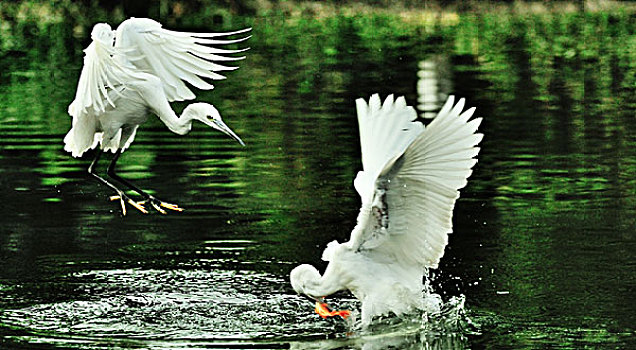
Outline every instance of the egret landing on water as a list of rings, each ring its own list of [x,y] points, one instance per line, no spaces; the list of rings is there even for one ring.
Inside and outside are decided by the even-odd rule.
[[[476,132],[482,118],[468,121],[476,109],[471,108],[462,113],[465,103],[463,98],[454,106],[454,96],[450,97],[436,117],[426,128],[416,120],[417,115],[414,109],[406,104],[403,96],[395,100],[391,94],[382,104],[377,94],[371,97],[368,104],[362,99],[357,100],[357,114],[359,123],[363,170],[355,178],[354,185],[361,198],[362,205],[349,241],[344,243],[331,242],[323,252],[322,259],[329,262],[323,276],[311,265],[300,265],[291,271],[290,278],[293,289],[316,300],[316,311],[326,316],[337,315],[347,317],[340,312],[324,312],[324,297],[341,290],[350,290],[362,303],[361,309],[362,326],[366,327],[374,317],[392,312],[398,315],[424,308],[423,277],[428,268],[437,268],[452,230],[452,212],[459,194],[458,190],[466,185],[479,150],[476,146],[484,136]]]
[[[145,203],[149,204],[164,215],[166,209],[182,211],[177,205],[164,202],[145,192],[116,174],[115,165],[121,154],[133,141],[139,125],[146,121],[149,112],[156,114],[169,130],[180,135],[187,134],[191,129],[193,120],[199,121],[230,136],[243,145],[243,141],[223,122],[219,113],[215,107],[206,103],[194,103],[187,106],[179,118],[168,102],[195,99],[194,93],[186,86],[186,82],[199,89],[210,90],[213,86],[201,78],[217,80],[226,78],[217,72],[238,69],[218,63],[240,60],[245,56],[232,56],[249,48],[234,50],[217,48],[209,45],[222,45],[238,43],[247,40],[250,36],[232,40],[226,37],[249,32],[250,28],[232,32],[218,33],[191,33],[166,30],[156,21],[143,18],[132,18],[125,21],[114,32],[108,24],[100,23],[94,26],[91,34],[92,42],[85,50],[84,65],[80,76],[75,99],[69,106],[68,112],[73,118],[72,127],[64,139],[65,149],[75,157],[79,157],[88,150],[100,146],[88,170],[90,174],[117,193],[111,199],[120,201],[122,212],[126,214],[126,202],[146,214]],[[107,171],[108,175],[142,196],[144,200],[140,202],[134,201],[115,185],[95,173],[94,169],[102,153],[111,150],[114,155]]]

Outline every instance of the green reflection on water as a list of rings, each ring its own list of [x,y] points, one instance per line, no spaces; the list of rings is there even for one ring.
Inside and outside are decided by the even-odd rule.
[[[448,62],[452,91],[478,107],[486,136],[475,173],[456,208],[456,230],[445,268],[468,281],[484,275],[478,266],[496,271],[467,292],[469,304],[497,313],[514,324],[491,342],[532,347],[539,343],[566,345],[621,341],[634,325],[634,305],[625,305],[635,286],[633,271],[636,223],[636,137],[635,133],[636,43],[633,16],[630,12],[541,14],[466,13],[444,20],[405,21],[395,14],[340,14],[324,17],[286,17],[281,13],[251,18],[230,18],[222,27],[254,26],[248,58],[213,91],[199,93],[200,99],[216,104],[227,122],[248,144],[244,148],[199,126],[187,137],[172,136],[155,117],[142,127],[132,148],[121,158],[119,173],[155,193],[191,205],[183,215],[166,218],[151,216],[124,221],[106,209],[105,192],[84,176],[89,159],[74,159],[62,151],[62,139],[71,122],[65,110],[73,97],[85,45],[94,20],[115,20],[117,15],[99,11],[92,19],[53,15],[0,25],[0,129],[4,136],[0,141],[0,171],[8,189],[1,214],[11,224],[1,230],[1,256],[20,257],[11,267],[23,274],[33,274],[19,262],[51,253],[116,249],[117,245],[178,240],[205,241],[210,234],[244,236],[266,247],[248,257],[289,263],[319,261],[319,248],[332,239],[345,239],[355,222],[358,200],[350,184],[360,164],[353,99],[375,92],[404,94],[415,105],[418,63],[435,56],[436,62]],[[208,27],[210,11],[180,23]],[[547,322],[562,324],[553,337]],[[518,320],[537,320],[530,327]],[[186,104],[176,103],[177,112]]]

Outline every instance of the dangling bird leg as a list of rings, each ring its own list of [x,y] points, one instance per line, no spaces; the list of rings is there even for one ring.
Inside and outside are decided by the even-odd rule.
[[[122,191],[114,185],[98,175],[94,171],[94,169],[100,158],[101,158],[102,152],[101,150],[97,150],[96,155],[94,159],[90,165],[88,169],[88,173],[101,182],[112,189],[117,192],[117,196],[111,196],[110,199],[115,200],[119,199],[121,205],[122,213],[125,217],[126,211],[125,202],[127,202],[139,210],[143,213],[148,213],[146,209],[141,205],[131,199]]]
[[[163,208],[164,208],[176,211],[184,211],[178,205],[169,203],[162,201],[155,197],[147,193],[139,188],[135,185],[119,176],[115,171],[116,162],[117,162],[121,154],[121,150],[117,150],[112,159],[107,170],[108,175],[121,183],[125,185],[145,198],[145,200],[138,202],[134,202],[141,207],[148,202],[158,211],[163,214],[168,214]]]

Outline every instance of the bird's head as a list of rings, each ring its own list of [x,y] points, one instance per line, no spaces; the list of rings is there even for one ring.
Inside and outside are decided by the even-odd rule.
[[[91,34],[91,39],[99,42],[109,47],[114,46],[114,39],[115,33],[109,25],[105,23],[97,23],[93,28]]]
[[[321,276],[317,269],[312,266],[307,264],[303,264],[296,267],[291,271],[290,276],[290,280],[292,287],[296,292],[300,294],[304,294],[315,299],[318,299],[322,296],[316,295],[311,295],[310,291],[318,285],[320,281]]]
[[[336,291],[341,288],[332,288],[335,286],[329,286],[327,281],[327,286],[322,285],[324,281],[317,269],[312,266],[307,264],[303,264],[298,266],[291,271],[290,276],[291,285],[296,292],[300,294],[304,294],[315,302],[315,310],[320,316],[324,318],[336,316],[340,316],[344,319],[350,316],[351,312],[348,310],[330,310],[324,299],[326,296]]]
[[[245,146],[245,144],[238,135],[235,134],[223,121],[217,109],[212,105],[205,103],[193,103],[186,107],[183,114],[189,116],[193,120],[197,120],[211,127],[224,133],[238,141],[241,145]]]

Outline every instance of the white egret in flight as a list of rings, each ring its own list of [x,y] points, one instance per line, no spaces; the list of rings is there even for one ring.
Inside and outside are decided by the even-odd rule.
[[[245,51],[249,48],[234,50],[218,48],[213,46],[240,43],[251,36],[231,40],[226,37],[249,32],[250,28],[232,32],[216,33],[191,33],[166,30],[156,21],[144,18],[131,18],[121,23],[115,32],[107,23],[96,24],[91,32],[92,43],[85,49],[84,64],[79,80],[75,98],[68,108],[68,112],[72,117],[72,127],[64,139],[65,149],[77,158],[88,150],[101,146],[88,169],[90,174],[118,193],[110,199],[120,201],[123,214],[126,214],[126,202],[146,214],[144,204],[148,203],[161,213],[166,213],[165,209],[182,211],[177,205],[164,202],[149,194],[117,175],[115,165],[121,154],[133,141],[139,125],[146,121],[148,113],[155,113],[171,132],[181,135],[187,134],[191,129],[193,121],[199,121],[230,136],[243,145],[243,141],[225,124],[216,108],[208,103],[194,103],[187,106],[178,117],[168,102],[194,99],[195,95],[185,83],[200,89],[208,90],[214,87],[202,78],[217,80],[226,78],[217,72],[238,69],[219,63],[240,60],[246,57],[231,55]],[[107,171],[108,175],[141,195],[145,201],[135,202],[116,186],[97,174],[94,170],[102,152],[112,151],[114,155]]]
[[[344,315],[340,312],[328,312],[323,301],[324,297],[341,290],[349,290],[362,302],[361,311],[362,325],[367,326],[374,317],[392,312],[398,315],[423,308],[423,278],[428,269],[437,267],[448,241],[448,235],[452,230],[452,212],[461,188],[465,186],[475,164],[479,148],[475,146],[482,140],[483,134],[475,133],[482,119],[469,120],[476,108],[471,108],[462,113],[464,98],[454,105],[454,96],[449,98],[434,120],[427,126],[416,120],[417,114],[411,106],[407,106],[403,97],[394,100],[392,94],[382,103],[377,94],[371,97],[368,104],[362,99],[356,100],[360,134],[363,170],[358,173],[354,183],[362,202],[356,225],[348,242],[342,243],[335,241],[328,244],[322,255],[322,260],[330,262],[322,276],[315,267],[305,264],[291,270],[290,278],[293,289],[316,300],[316,310],[321,316]]]

